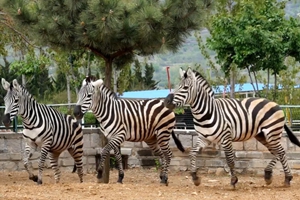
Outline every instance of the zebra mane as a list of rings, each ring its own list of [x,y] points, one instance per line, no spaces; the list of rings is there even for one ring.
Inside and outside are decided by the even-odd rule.
[[[109,97],[117,100],[118,98],[117,94],[116,94],[111,90],[103,84],[99,87],[101,88],[99,89],[104,91],[104,93],[106,93]],[[85,79],[86,84],[93,82],[94,82],[98,79],[94,76],[87,76]],[[102,91],[98,91],[100,92]]]
[[[26,96],[30,99],[35,101],[35,98],[31,95],[33,94],[30,94],[26,88],[24,86],[20,85],[21,91],[22,94],[26,94],[24,95]]]
[[[195,73],[196,81],[202,84],[203,89],[209,94],[212,96],[214,96],[214,92],[212,88],[208,82],[203,75],[199,72],[195,70],[192,71]]]
[[[106,95],[107,96],[108,96],[113,99],[118,100],[119,99],[117,94],[113,91],[107,87],[103,84],[100,86],[100,90],[102,90]]]

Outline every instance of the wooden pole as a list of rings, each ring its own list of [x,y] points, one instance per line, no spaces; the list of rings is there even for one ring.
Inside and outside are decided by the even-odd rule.
[[[171,67],[168,66],[166,67],[168,80],[168,86],[171,94],[171,86],[170,77],[169,68]]]
[[[102,180],[103,183],[109,183],[110,167],[110,152],[107,154],[103,167],[104,165]],[[108,140],[107,139],[104,135],[105,134],[101,132],[100,134],[101,144],[102,149],[108,144]]]
[[[105,161],[104,162],[103,168],[102,179],[100,180],[98,180],[98,182],[105,183],[109,183],[109,179],[110,165],[110,153],[108,153],[108,154]],[[97,130],[99,130],[100,140],[100,144],[99,144],[102,150],[108,143],[108,141],[103,132],[99,129]],[[97,170],[101,160],[101,154],[99,153],[97,153],[95,157],[96,165],[96,172]]]

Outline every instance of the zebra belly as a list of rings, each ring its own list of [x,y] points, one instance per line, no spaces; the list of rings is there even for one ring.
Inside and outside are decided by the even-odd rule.
[[[25,129],[23,131],[23,135],[25,139],[26,137],[26,141],[30,143],[27,144],[34,143],[36,146],[41,147],[43,143],[43,142],[41,137],[38,137],[39,134],[43,131],[43,127],[39,127],[41,128],[31,129],[33,130]]]

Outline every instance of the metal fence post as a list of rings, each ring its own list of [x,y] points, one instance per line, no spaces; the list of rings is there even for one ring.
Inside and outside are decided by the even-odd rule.
[[[13,120],[13,130],[14,132],[18,132],[18,122],[17,115]]]

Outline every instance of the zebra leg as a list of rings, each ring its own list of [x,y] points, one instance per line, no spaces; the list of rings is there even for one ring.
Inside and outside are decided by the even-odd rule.
[[[285,173],[285,183],[283,183],[287,186],[290,186],[290,181],[291,181],[293,177],[291,173],[290,169],[288,165],[285,151],[280,142],[280,138],[279,137],[278,141],[272,141],[273,144],[268,143],[266,139],[265,134],[262,132],[256,136],[256,139],[262,144],[267,147],[270,152],[271,153],[275,156],[270,162],[266,168],[265,169],[265,180],[267,185],[271,184],[272,182],[272,178],[273,168],[278,160],[282,163],[283,169]]]
[[[171,133],[169,132],[163,132],[165,133],[160,133],[158,136],[158,140],[159,150],[160,148],[163,154],[164,162],[163,170],[163,174],[161,183],[164,183],[167,187],[168,185],[168,172],[171,160],[172,154],[172,153],[169,146],[170,137]]]
[[[99,164],[97,168],[97,176],[98,182],[101,182],[103,170],[103,165],[105,160],[107,156],[110,152],[111,149],[118,148],[120,145],[124,140],[123,138],[119,137],[117,138],[111,139],[108,143],[102,150],[101,155],[101,159]],[[120,136],[119,134],[118,136]]]
[[[231,184],[235,189],[235,185],[238,181],[235,171],[234,154],[232,145],[232,141],[230,137],[231,136],[226,136],[228,137],[223,139],[225,140],[222,141],[222,146],[224,150],[227,163],[227,164],[230,169],[231,177]],[[227,135],[229,135],[228,133]]]
[[[166,174],[166,164],[165,157],[162,151],[161,152],[161,148],[158,145],[156,138],[155,140],[147,141],[145,141],[148,146],[149,146],[152,151],[153,151],[154,155],[159,155],[160,157],[161,170],[160,175],[161,183],[164,184],[168,185],[168,178]]]
[[[163,168],[164,170],[162,178],[161,183],[164,183],[167,187],[168,185],[168,173],[171,160],[172,154],[171,150],[170,149],[168,142],[166,145],[162,146],[161,145],[161,149],[164,155],[165,160],[164,164],[164,168]]]
[[[264,178],[267,185],[270,185],[272,182],[273,167],[274,167],[278,159],[279,158],[274,157],[269,163],[265,169],[264,172],[265,173]],[[271,153],[275,156],[273,152],[272,151],[272,150],[267,142],[263,132],[260,133],[256,136],[255,137],[259,142],[267,148],[270,152]]]
[[[38,185],[42,184],[42,177],[44,165],[45,161],[47,157],[47,155],[50,149],[50,146],[51,142],[49,143],[47,143],[42,146],[41,150],[41,154],[39,162],[39,168],[38,177],[37,184],[40,184]]]
[[[30,168],[30,164],[29,159],[30,159],[32,155],[31,150],[31,148],[26,142],[25,147],[23,161],[24,162],[24,166],[29,175],[29,179],[35,181],[33,182],[37,182],[38,178],[37,176],[33,174],[31,169]]]
[[[115,147],[115,146],[113,147],[116,159],[118,163],[118,171],[119,169],[118,181],[116,182],[121,183],[122,183],[122,181],[124,177],[123,165],[122,161],[122,157],[119,150],[119,147]]]
[[[210,144],[211,144],[211,142],[207,140],[199,133],[198,134],[197,140],[195,146],[191,149],[190,154],[191,172],[192,179],[194,183],[194,185],[199,186],[201,184],[201,180],[199,176],[198,178],[197,172],[197,168],[196,161],[197,155],[200,150],[204,148]]]
[[[51,168],[53,169],[54,173],[55,183],[59,183],[61,174],[61,171],[59,170],[58,163],[58,159],[60,154],[58,153],[49,152],[49,156]]]
[[[278,142],[278,144],[273,146],[273,144],[271,148],[271,149],[273,153],[276,157],[281,163],[282,164],[285,175],[285,180],[284,182],[285,186],[289,187],[290,186],[290,182],[293,178],[290,168],[288,164],[286,155],[285,151],[280,142]]]
[[[73,147],[69,148],[68,151],[73,158],[75,162],[74,168],[77,169],[77,173],[81,184],[83,181],[83,163],[82,159],[83,155],[83,146],[82,144],[75,147],[75,148]]]

